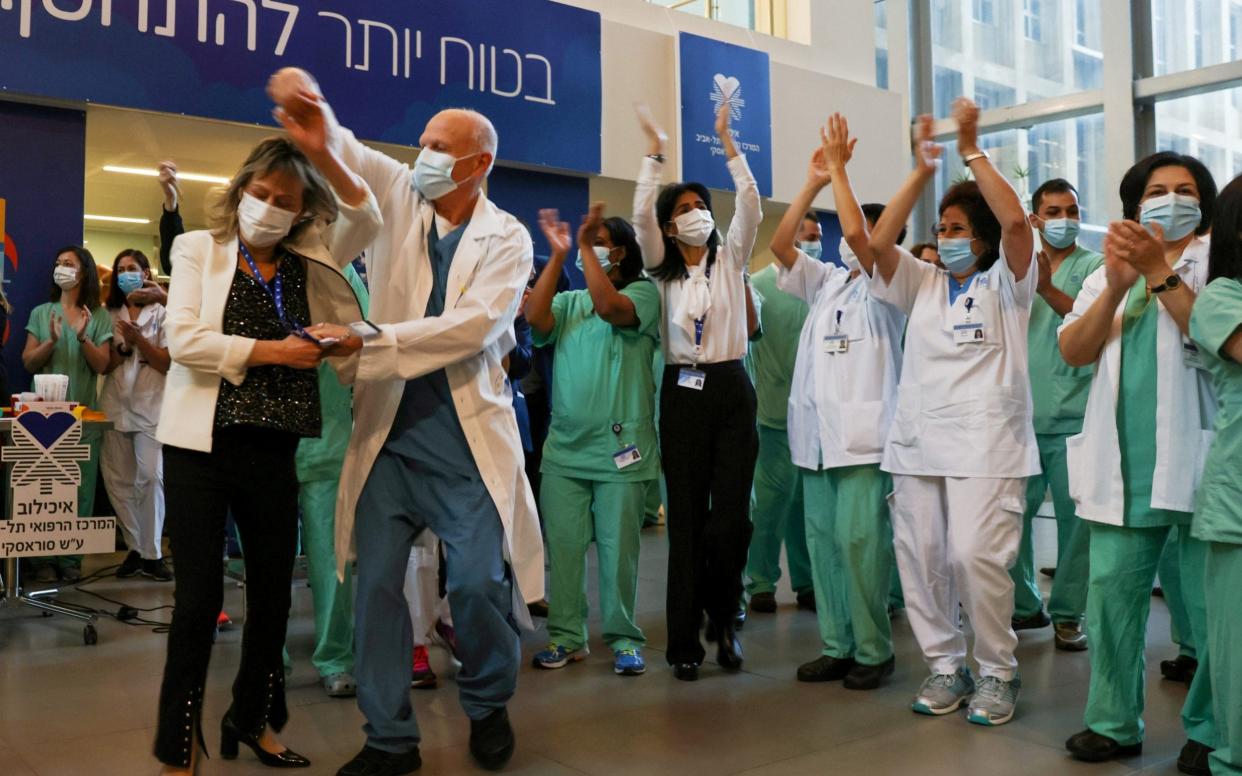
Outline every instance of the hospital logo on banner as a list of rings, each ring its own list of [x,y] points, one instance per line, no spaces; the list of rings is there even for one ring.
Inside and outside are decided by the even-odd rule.
[[[681,117],[682,179],[701,183],[713,189],[732,190],[734,183],[725,163],[725,148],[715,132],[716,118],[722,108],[727,107],[730,113],[732,138],[740,153],[745,154],[762,196],[771,196],[772,186],[770,62],[767,53],[687,33],[680,33],[678,57]]]
[[[113,548],[114,518],[79,517],[78,488],[82,480],[80,463],[90,460],[91,448],[81,442],[83,422],[63,405],[27,410],[13,419],[11,444],[2,448],[3,461],[11,465],[12,515],[10,520],[0,520],[0,557],[19,557],[110,552]]]

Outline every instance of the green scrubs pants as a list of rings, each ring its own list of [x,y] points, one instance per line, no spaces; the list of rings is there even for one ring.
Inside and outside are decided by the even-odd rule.
[[[1180,554],[1178,550],[1178,538],[1183,529],[1176,527],[1169,532],[1169,537],[1158,566],[1159,579],[1164,599],[1170,615],[1170,635],[1172,642],[1178,646],[1180,656],[1198,658],[1184,592],[1180,567]]]
[[[312,662],[322,678],[338,673],[354,673],[353,641],[354,631],[352,574],[347,574],[343,583],[337,580],[334,529],[338,480],[317,480],[300,483],[299,497],[302,549],[307,558],[309,585],[312,593],[316,639]]]
[[[1237,596],[1242,589],[1242,544],[1212,542],[1207,545],[1205,587],[1207,610],[1207,642],[1210,654],[1209,667],[1200,666],[1199,671],[1210,673],[1217,728],[1216,751],[1211,755],[1210,766],[1214,776],[1242,776],[1242,658],[1242,608],[1238,604]]]
[[[891,521],[886,497],[892,490],[890,477],[875,464],[816,471],[802,470],[806,508],[806,532],[817,604],[817,616],[825,655],[838,658],[852,658],[865,665],[880,665],[893,656],[891,626],[887,611],[893,569],[895,564]]]
[[[587,553],[593,538],[597,547],[600,606],[604,640],[612,650],[639,649],[646,643],[644,635],[634,622],[640,540],[648,482],[600,482],[543,473],[540,498],[545,521],[547,548],[550,567],[548,632],[551,641],[571,649],[580,649],[588,643],[587,620],[589,610],[586,581]]]
[[[1091,670],[1088,701],[1084,717],[1088,728],[1125,746],[1143,741],[1144,727],[1142,716],[1144,707],[1146,626],[1150,610],[1150,592],[1170,529],[1166,526],[1145,528],[1090,523],[1090,566],[1086,622],[1092,645],[1090,652]],[[1181,713],[1187,737],[1211,747],[1216,740],[1209,680],[1202,681],[1197,673]],[[1182,534],[1177,546],[1188,601],[1203,601],[1205,544]],[[1191,606],[1191,627],[1206,630],[1206,608]]]
[[[813,584],[805,530],[802,477],[802,470],[792,463],[787,431],[759,424],[759,448],[751,499],[751,516],[753,527],[746,571],[748,581],[746,588],[748,593],[774,592],[781,575],[780,560],[781,544],[785,544],[792,588],[798,593],[810,590]]]
[[[1053,622],[1080,622],[1086,610],[1090,531],[1085,521],[1077,517],[1075,504],[1069,494],[1068,472],[1066,458],[1066,435],[1037,435],[1043,474],[1029,477],[1022,539],[1017,560],[1010,573],[1015,585],[1015,618],[1029,618],[1042,610],[1043,604],[1037,580],[1033,547],[1032,522],[1042,505],[1047,490],[1051,489],[1057,525],[1057,571],[1051,589],[1048,610]]]

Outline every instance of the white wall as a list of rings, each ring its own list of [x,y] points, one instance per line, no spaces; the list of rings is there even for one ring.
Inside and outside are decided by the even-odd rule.
[[[602,176],[632,181],[647,145],[634,119],[633,105],[642,100],[670,133],[670,171],[679,170],[678,91],[675,57],[678,31],[689,32],[768,52],[772,60],[774,201],[788,202],[800,187],[819,124],[834,110],[847,113],[861,141],[856,169],[855,184],[863,198],[887,200],[899,184],[908,166],[901,96],[874,88],[874,21],[872,0],[842,0],[792,3],[790,24],[810,25],[810,46],[761,34],[637,0],[563,0],[568,4],[601,12],[603,19],[603,139]],[[827,195],[815,204],[830,209],[833,201]]]

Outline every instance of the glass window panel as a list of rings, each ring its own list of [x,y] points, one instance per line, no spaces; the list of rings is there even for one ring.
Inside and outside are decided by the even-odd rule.
[[[876,61],[876,85],[880,88],[889,89],[888,50],[887,14],[887,0],[876,0],[874,4]]]
[[[1030,208],[1030,194],[1044,182],[1052,178],[1065,178],[1078,188],[1084,223],[1082,244],[1099,249],[1107,223],[1108,206],[1117,193],[1106,184],[1104,167],[1105,149],[1103,113],[1039,124],[1027,129],[1016,129],[986,134],[980,137],[980,146],[990,153],[993,161],[1018,192],[1026,207]],[[941,198],[948,187],[969,177],[960,160],[955,141],[945,144],[942,166],[936,176],[936,196]]]
[[[1242,170],[1238,165],[1242,150],[1242,86],[1199,95],[1156,103],[1155,115],[1157,134],[1158,150],[1170,150],[1197,157],[1209,168],[1221,188]]]
[[[934,65],[961,73],[963,90],[946,96],[936,93],[936,105],[950,104],[959,94],[974,94],[1001,100],[988,105],[993,108],[1021,104],[1042,97],[1053,97],[1100,87],[1102,72],[1101,31],[1101,0],[931,0]],[[955,85],[945,80],[937,80],[938,87]]]
[[[1150,0],[1153,26],[1153,73],[1157,75],[1180,72],[1242,59],[1242,0]]]
[[[698,16],[712,18],[722,22],[749,29],[755,29],[755,0],[648,0],[648,2]]]
[[[950,115],[952,101],[963,93],[961,73],[951,69],[935,66],[933,71],[934,89],[935,115],[944,117]]]

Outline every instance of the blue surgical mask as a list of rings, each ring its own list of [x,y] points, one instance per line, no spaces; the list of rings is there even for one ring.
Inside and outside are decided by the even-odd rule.
[[[972,238],[949,238],[938,240],[940,261],[951,274],[961,274],[965,272],[978,262],[978,257],[971,251]]]
[[[609,273],[614,266],[610,259],[611,250],[604,246],[593,246],[595,257],[605,273]],[[575,262],[576,266],[580,272],[585,272],[584,267],[584,256],[580,248]]]
[[[1170,193],[1146,200],[1141,206],[1140,222],[1144,225],[1157,224],[1161,226],[1165,241],[1175,242],[1185,237],[1198,228],[1202,218],[1199,200],[1192,196],[1174,193]]]
[[[435,201],[455,191],[460,184],[452,178],[453,169],[458,162],[476,155],[472,154],[458,158],[446,153],[429,149],[423,149],[416,160],[413,175],[413,185],[427,200]]]
[[[1045,220],[1042,232],[1043,238],[1047,244],[1056,249],[1065,249],[1077,241],[1081,227],[1081,222],[1077,219],[1062,218]]]
[[[823,248],[821,240],[815,240],[811,241],[800,241],[798,247],[811,258],[822,262],[823,254]]]
[[[145,280],[144,274],[139,271],[127,271],[118,273],[116,281],[118,287],[123,293],[127,295],[143,287]]]

